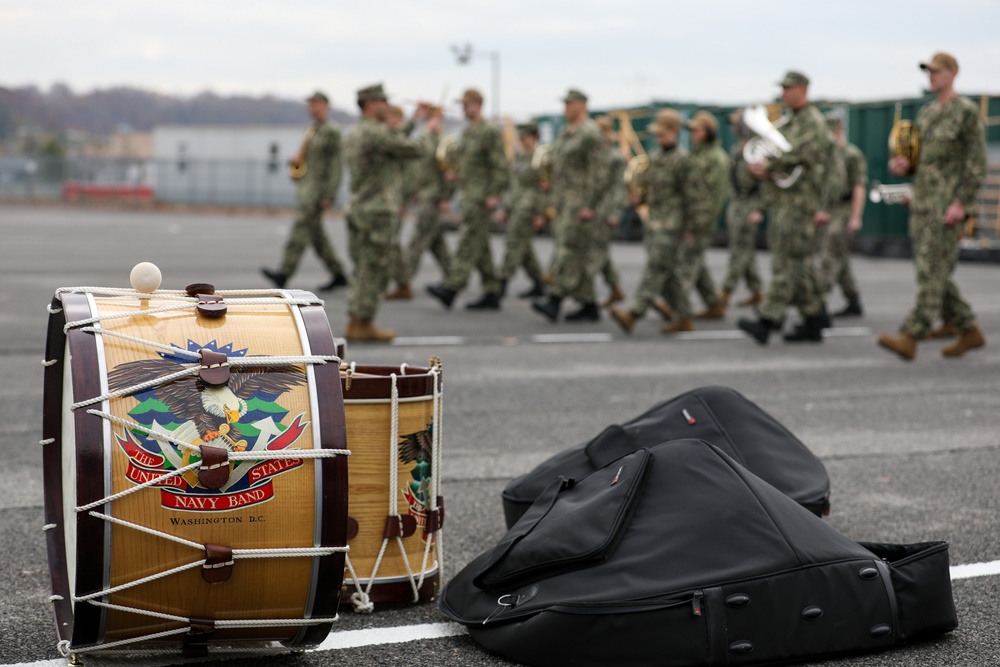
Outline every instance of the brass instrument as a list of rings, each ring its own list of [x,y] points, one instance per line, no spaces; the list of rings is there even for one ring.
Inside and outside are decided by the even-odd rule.
[[[640,154],[631,158],[627,164],[624,174],[624,180],[629,196],[634,199],[643,200],[646,194],[646,186],[644,176],[649,167],[650,162],[649,157],[645,154]]]
[[[458,144],[457,138],[451,135],[446,135],[441,137],[435,151],[435,155],[441,172],[446,173],[457,173],[456,155]]]
[[[302,144],[295,160],[289,161],[288,166],[288,171],[290,178],[294,181],[298,181],[305,177],[307,170],[307,166],[304,159],[309,144],[315,132],[315,126],[310,126],[305,136]]]
[[[792,146],[788,141],[777,129],[788,122],[787,118],[781,119],[772,124],[764,107],[760,105],[754,105],[746,108],[742,113],[742,125],[754,135],[744,144],[743,155],[748,163],[753,164],[764,162],[769,159],[776,158],[792,150]],[[803,165],[796,165],[791,173],[776,173],[772,174],[773,181],[778,188],[785,189],[791,187],[803,173]]]
[[[913,187],[912,183],[906,183],[889,185],[885,185],[876,180],[871,183],[871,187],[869,191],[869,200],[874,203],[884,203],[889,205],[900,204],[913,199]]]
[[[538,187],[545,188],[551,187],[553,179],[553,162],[552,147],[549,143],[536,148],[532,156],[531,163],[532,169],[536,171],[538,175]]]
[[[895,116],[894,123],[890,132],[888,142],[890,157],[906,157],[911,165],[911,172],[916,169],[919,158],[920,145],[918,129],[912,121],[901,119],[901,104],[897,103],[895,109]]]

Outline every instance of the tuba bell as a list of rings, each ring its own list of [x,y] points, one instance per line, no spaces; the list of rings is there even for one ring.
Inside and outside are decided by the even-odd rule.
[[[649,167],[650,161],[648,155],[644,154],[640,154],[631,158],[627,164],[623,177],[629,196],[641,201],[645,198],[646,192],[646,187],[644,175]]]
[[[755,105],[745,108],[742,115],[742,122],[744,127],[751,132],[753,136],[747,140],[743,150],[743,155],[747,162],[751,164],[763,162],[780,156],[792,150],[792,146],[784,136],[777,129],[787,123],[787,119],[781,119],[772,125],[769,119],[765,107],[761,105]],[[799,164],[788,174],[773,174],[773,181],[778,188],[785,189],[791,187],[802,174],[804,168]]]
[[[919,158],[920,143],[918,129],[912,121],[901,119],[901,103],[897,103],[895,109],[895,116],[894,123],[890,132],[888,142],[890,157],[906,157],[911,166],[911,172],[916,169]]]
[[[435,155],[440,169],[442,173],[457,173],[456,153],[458,145],[458,141],[453,135],[446,135],[441,137],[435,150]]]

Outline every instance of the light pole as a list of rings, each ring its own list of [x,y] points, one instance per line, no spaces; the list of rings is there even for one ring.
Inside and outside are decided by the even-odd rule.
[[[492,110],[492,114],[495,120],[499,120],[500,116],[500,54],[499,50],[484,52],[475,51],[471,43],[468,42],[463,45],[451,44],[451,50],[459,65],[466,65],[474,57],[478,57],[482,58],[487,57],[491,59],[492,69],[491,79],[492,97],[491,104]]]

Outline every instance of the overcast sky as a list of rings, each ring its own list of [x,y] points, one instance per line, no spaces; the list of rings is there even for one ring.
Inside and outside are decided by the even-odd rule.
[[[394,101],[437,100],[447,87],[449,99],[471,84],[491,93],[491,65],[487,56],[459,66],[449,45],[471,43],[479,53],[500,52],[501,110],[516,117],[559,111],[558,99],[570,85],[588,92],[593,109],[632,105],[653,99],[727,103],[770,99],[778,92],[775,83],[787,68],[801,69],[812,78],[812,97],[862,100],[919,94],[926,80],[916,65],[937,50],[951,51],[960,62],[959,91],[1000,93],[1000,1],[974,0],[830,2],[767,0],[705,0],[683,3],[648,0],[525,0],[361,1],[149,0],[0,0],[0,85],[66,83],[77,92],[120,84],[186,95],[207,91],[301,97],[317,87],[329,92],[337,107],[352,107],[356,88],[382,80]]]

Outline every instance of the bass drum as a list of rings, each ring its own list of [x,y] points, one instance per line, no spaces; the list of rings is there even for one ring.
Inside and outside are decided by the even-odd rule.
[[[114,650],[180,651],[185,657],[263,645],[294,647],[319,644],[329,632],[339,606],[346,548],[347,450],[338,356],[322,303],[308,292],[219,292],[204,283],[179,291],[144,293],[124,289],[74,288],[59,290],[51,303],[46,350],[43,430],[46,536],[52,583],[52,605],[63,655]]]

